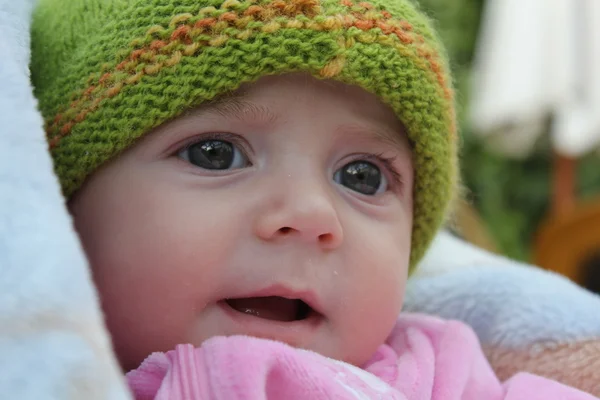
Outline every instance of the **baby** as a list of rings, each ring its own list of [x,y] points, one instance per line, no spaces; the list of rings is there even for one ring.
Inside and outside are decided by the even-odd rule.
[[[32,31],[32,75],[56,169],[91,267],[116,352],[136,398],[203,399],[338,399],[593,399],[590,395],[532,375],[520,374],[502,385],[493,374],[471,330],[464,325],[423,316],[400,314],[406,281],[450,211],[458,180],[456,123],[451,81],[444,52],[427,19],[410,0],[356,2],[349,0],[240,1],[158,0],[39,0]]]

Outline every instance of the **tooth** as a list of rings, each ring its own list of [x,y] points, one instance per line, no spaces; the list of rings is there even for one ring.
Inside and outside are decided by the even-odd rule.
[[[261,317],[260,313],[258,310],[250,308],[244,308],[242,311],[243,313],[252,315],[257,317]]]

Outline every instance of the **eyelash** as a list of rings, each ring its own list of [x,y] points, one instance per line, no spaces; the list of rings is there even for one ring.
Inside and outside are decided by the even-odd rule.
[[[211,132],[203,134],[192,139],[187,143],[180,147],[175,151],[175,155],[182,151],[186,150],[190,147],[200,142],[210,140],[221,140],[230,142],[233,144],[241,147],[240,151],[242,151],[251,164],[249,153],[248,149],[250,146],[247,142],[238,135],[230,133],[218,132]],[[394,166],[397,156],[386,156],[382,153],[377,153],[373,154],[357,154],[352,157],[352,161],[365,160],[377,165],[381,165],[390,173],[392,180],[392,184],[396,187],[401,188],[403,184],[402,176]]]
[[[205,141],[216,140],[220,140],[229,142],[237,146],[241,147],[240,150],[243,154],[249,161],[251,165],[250,156],[249,156],[252,152],[248,150],[252,148],[245,140],[238,135],[230,133],[222,132],[209,132],[194,137],[187,142],[182,145],[178,146],[176,150],[173,155],[177,155],[179,153],[188,149],[192,146],[201,142]]]
[[[386,156],[382,153],[377,153],[375,154],[358,154],[353,161],[364,160],[371,162],[377,165],[381,165],[388,171],[391,176],[392,183],[393,187],[401,189],[403,185],[403,181],[402,176],[397,170],[394,165],[394,164],[398,156]]]

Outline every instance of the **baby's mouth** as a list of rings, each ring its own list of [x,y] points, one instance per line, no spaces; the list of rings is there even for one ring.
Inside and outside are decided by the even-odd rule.
[[[228,299],[224,300],[227,305],[238,312],[255,316],[261,318],[269,320],[286,322],[297,321],[306,319],[315,312],[310,306],[300,299],[289,299],[277,296],[271,296],[267,297],[256,297],[248,298]]]

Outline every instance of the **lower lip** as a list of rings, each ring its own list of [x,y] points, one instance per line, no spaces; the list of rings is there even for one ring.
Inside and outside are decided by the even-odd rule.
[[[310,336],[312,336],[324,318],[313,310],[306,319],[291,321],[280,321],[261,318],[250,314],[246,314],[236,310],[231,307],[224,301],[219,301],[217,304],[232,321],[237,325],[235,331],[239,334],[284,342],[297,347],[310,340]]]

